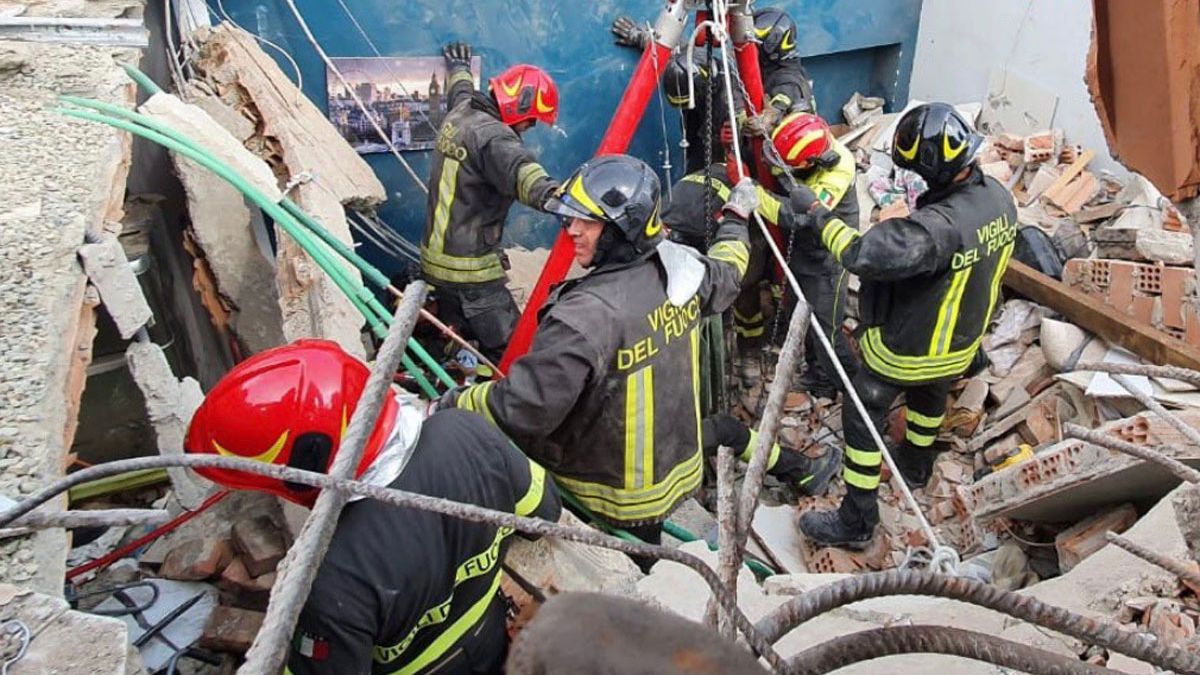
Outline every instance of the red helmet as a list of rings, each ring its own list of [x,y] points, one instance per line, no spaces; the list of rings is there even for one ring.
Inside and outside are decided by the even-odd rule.
[[[187,452],[244,458],[323,473],[329,470],[369,375],[368,368],[332,342],[323,340],[300,340],[292,344],[268,350],[237,365],[217,383],[194,414],[184,445]],[[309,507],[314,503],[318,489],[239,471],[199,468],[198,473],[226,487],[269,492]],[[369,438],[355,476],[360,476],[375,460],[394,427],[398,406],[393,396],[389,396]]]
[[[509,68],[498,76],[489,80],[490,89],[498,105],[503,123],[512,127],[524,121],[536,120],[552,126],[555,122],[558,112],[558,91],[553,79],[543,70],[535,66],[524,64],[519,64]]]
[[[831,149],[832,137],[828,124],[819,116],[809,113],[794,113],[782,119],[772,134],[772,141],[779,154],[787,164],[793,168],[806,168]]]

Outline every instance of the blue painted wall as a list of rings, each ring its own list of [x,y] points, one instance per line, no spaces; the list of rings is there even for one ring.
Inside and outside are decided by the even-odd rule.
[[[526,134],[526,141],[553,176],[564,177],[594,153],[636,62],[637,54],[612,45],[608,26],[616,15],[629,14],[639,20],[653,19],[662,4],[654,0],[375,0],[343,0],[383,55],[436,55],[446,41],[467,40],[483,58],[484,79],[514,63],[529,62],[545,68],[560,86],[561,108],[557,130],[538,128]],[[840,106],[856,91],[886,97],[893,108],[906,102],[922,0],[789,0],[772,4],[786,9],[803,27],[797,44],[815,81],[820,111],[831,123],[841,122]],[[304,92],[324,109],[326,97],[325,68],[282,0],[223,0],[223,6],[240,25],[273,41],[291,53],[304,73]],[[424,196],[393,156],[387,153],[366,156],[390,194],[381,216],[405,237],[419,242],[425,210]],[[337,0],[296,0],[317,38],[331,56],[374,56]],[[669,148],[675,181],[682,176],[677,114],[654,99],[628,152],[661,169]],[[530,247],[550,244],[558,226],[552,219],[517,205],[510,215],[505,239]],[[405,156],[423,178],[428,172],[428,152],[409,152]],[[379,263],[387,260],[368,248],[364,252]]]

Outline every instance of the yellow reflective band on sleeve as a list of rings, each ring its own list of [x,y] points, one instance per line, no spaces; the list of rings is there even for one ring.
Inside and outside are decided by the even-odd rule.
[[[520,167],[517,174],[517,182],[516,186],[518,199],[521,203],[532,206],[541,206],[539,205],[529,205],[529,192],[537,182],[544,178],[548,178],[548,174],[544,168],[539,164],[535,162],[530,162]]]
[[[765,325],[752,326],[738,325],[736,323],[733,329],[735,334],[745,339],[755,338],[763,336],[765,332]]]
[[[458,83],[461,82],[467,82],[474,83],[474,79],[470,70],[458,70],[450,76],[447,82],[447,91]]]
[[[516,504],[514,508],[515,515],[522,516],[527,516],[534,512],[542,501],[544,494],[545,479],[546,473],[543,467],[532,460],[528,460],[531,478],[529,487],[524,495]]]
[[[839,219],[832,219],[824,227],[821,234],[822,242],[827,248],[831,248],[833,240],[845,230],[849,227]]]
[[[733,311],[735,321],[745,324],[752,324],[764,322],[764,316],[761,310],[752,316],[748,317],[742,314],[735,308]]]
[[[752,429],[750,432],[750,438],[745,449],[737,458],[744,462],[750,462],[758,446],[759,435],[757,431]],[[781,446],[775,442],[770,449],[766,470],[772,469],[778,461],[781,450]]]
[[[865,490],[876,490],[881,482],[881,478],[880,474],[870,475],[860,473],[847,466],[843,467],[843,479],[849,485]]]
[[[744,276],[748,267],[749,257],[749,249],[743,242],[734,240],[718,241],[709,249],[708,256],[713,259],[731,264],[737,269],[739,278]]]
[[[873,467],[882,465],[882,454],[877,451],[866,451],[847,446],[844,449],[846,459],[857,465],[865,467]]]
[[[492,425],[496,423],[488,405],[488,397],[491,389],[495,382],[490,381],[482,384],[474,385],[462,391],[455,402],[457,408],[474,412],[484,416]]]
[[[756,210],[761,216],[770,222],[776,224],[779,222],[779,216],[782,204],[780,200],[772,193],[761,186],[757,186],[757,192],[759,199],[759,205]]]
[[[836,218],[829,221],[823,229],[822,234],[822,240],[826,247],[840,263],[845,249],[861,235],[855,230]]]
[[[719,197],[723,202],[728,200],[730,194],[730,190],[724,183],[712,177],[709,182],[710,187],[716,191]],[[702,174],[689,174],[682,179],[683,181],[696,184],[703,187],[705,184],[705,176]]]
[[[936,417],[927,416],[910,408],[906,408],[906,421],[911,422],[920,426],[931,429],[939,429],[944,419],[944,414]]]
[[[681,107],[687,105],[690,99],[688,96],[680,96],[668,95],[667,98],[669,103],[673,106],[677,107]]]
[[[393,675],[411,675],[420,671],[432,663],[443,655],[466,634],[468,630],[477,624],[484,615],[500,587],[501,579],[499,573],[495,573],[492,581],[486,592],[457,620],[452,624],[428,647],[404,667],[394,672]]]
[[[994,274],[991,284],[989,306],[988,310],[982,325],[985,331],[990,322],[999,294],[999,288],[1014,249],[1015,243],[1007,245],[1002,253]],[[1008,222],[1006,217],[1005,222],[1006,227]]]
[[[770,99],[769,104],[781,110],[786,110],[792,106],[792,99],[785,94],[779,93]]]
[[[644,488],[653,483],[654,421],[654,400],[653,365],[647,365],[626,377],[625,418],[624,422],[625,438],[624,483],[625,489],[632,490]]]
[[[927,448],[932,446],[937,438],[936,434],[930,435],[921,433],[910,427],[906,429],[906,440],[914,446],[921,448]]]
[[[929,356],[936,356],[947,353],[951,347],[955,328],[957,324],[964,292],[974,267],[972,266],[960,270],[953,275],[948,289],[941,302],[937,316],[937,322],[931,337]]]

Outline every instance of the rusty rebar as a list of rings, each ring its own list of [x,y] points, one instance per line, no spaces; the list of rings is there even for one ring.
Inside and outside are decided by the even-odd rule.
[[[245,664],[237,671],[245,675],[281,672],[286,664],[287,650],[304,603],[335,531],[339,516],[348,498],[346,492],[328,489],[320,494],[295,541],[278,567],[278,577],[270,592],[269,602],[262,625],[246,655]],[[351,478],[363,455],[366,444],[388,397],[393,395],[391,386],[424,302],[427,289],[425,282],[417,281],[410,285],[404,298],[396,309],[392,324],[372,366],[366,383],[329,470],[331,477]]]
[[[96,510],[75,510],[46,513],[31,513],[13,522],[13,527],[0,530],[0,538],[6,538],[25,535],[37,530],[56,528],[70,529],[88,527],[109,527],[139,525],[158,525],[169,521],[171,517],[169,511],[157,509],[98,509]]]
[[[249,473],[284,481],[366,497],[396,506],[432,512],[472,522],[483,522],[538,536],[548,536],[619,551],[629,555],[669,560],[684,565],[701,576],[756,654],[764,658],[778,673],[790,673],[787,666],[768,641],[759,634],[713,570],[702,559],[677,549],[655,545],[625,541],[589,528],[566,526],[538,519],[518,516],[470,504],[350,480],[284,466],[225,456],[196,454],[181,456],[154,456],[104,463],[75,472],[38,491],[14,505],[0,512],[0,528],[5,526],[72,487],[91,481],[135,471],[180,466],[191,468],[212,468]]]
[[[1141,364],[1130,364],[1099,362],[1082,362],[1075,365],[1073,371],[1083,371],[1102,372],[1112,374],[1136,375],[1165,378],[1177,380],[1200,387],[1200,372],[1185,368],[1174,366],[1160,366]]]
[[[1137,388],[1135,383],[1127,375],[1115,374],[1110,376],[1137,401],[1177,430],[1195,446],[1200,447],[1200,432],[1186,423],[1176,415],[1169,411],[1150,395]]]
[[[788,662],[797,673],[817,675],[826,673],[854,664],[888,656],[908,654],[940,654],[966,658],[1038,675],[1118,675],[1119,671],[1093,665],[1075,658],[1058,654],[987,634],[942,626],[917,625],[885,627],[842,635],[805,650]]]
[[[737,536],[737,510],[735,477],[735,459],[732,448],[719,446],[717,458],[717,509],[718,533],[718,576],[729,590],[736,602],[737,595],[737,575],[740,564],[736,546]],[[722,636],[730,639],[734,637],[733,627],[727,615],[722,611],[718,611],[718,605],[713,597],[706,608],[706,624],[717,629]],[[733,574],[728,575],[728,569],[733,569]],[[729,581],[731,575],[733,582]]]
[[[1100,431],[1088,429],[1074,424],[1064,424],[1063,429],[1064,437],[1077,439],[1126,454],[1146,461],[1155,463],[1166,469],[1185,482],[1193,484],[1200,484],[1200,472],[1175,458],[1150,448],[1138,445],[1119,439]]]
[[[1145,561],[1171,573],[1200,590],[1200,574],[1180,561],[1158,552],[1149,549],[1112,531],[1106,533],[1106,538],[1108,542]]]
[[[941,597],[976,605],[1068,635],[1089,644],[1097,645],[1175,672],[1200,674],[1200,656],[1160,642],[1152,635],[1124,629],[1116,623],[1083,616],[1062,608],[1047,604],[1029,595],[1013,593],[971,579],[909,570],[891,571],[859,575],[830,583],[793,598],[756,623],[755,630],[761,637],[772,643],[798,626],[826,612],[859,601],[883,596],[910,595]]]

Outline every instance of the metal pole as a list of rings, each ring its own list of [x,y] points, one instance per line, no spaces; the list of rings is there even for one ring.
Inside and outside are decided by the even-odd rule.
[[[296,622],[333,534],[339,515],[348,497],[340,491],[322,491],[298,537],[279,566],[277,581],[272,588],[267,613],[259,633],[246,656],[246,663],[237,671],[243,675],[279,672],[283,669]],[[391,395],[391,383],[415,324],[427,290],[423,281],[411,284],[396,312],[392,325],[371,369],[370,375],[329,472],[333,478],[352,478],[387,396]]]
[[[1170,557],[1144,547],[1137,543],[1114,532],[1106,532],[1106,538],[1108,542],[1143,560],[1163,569],[1173,574],[1196,588],[1200,590],[1200,573],[1181,562]]]
[[[718,528],[718,576],[726,586],[736,602],[737,594],[736,580],[740,564],[736,539],[737,523],[735,473],[735,460],[732,448],[722,446],[718,447],[717,475],[718,506],[717,510]],[[729,617],[723,611],[719,611],[715,598],[709,602],[707,613],[707,622],[710,627],[715,626],[723,637],[733,639],[734,633]],[[727,582],[728,578],[734,579],[732,585]]]
[[[1064,437],[1077,439],[1127,454],[1140,459],[1158,464],[1185,482],[1195,484],[1200,484],[1200,472],[1175,458],[1154,450],[1118,439],[1101,432],[1089,429],[1073,424],[1066,424],[1063,428]]]
[[[36,530],[55,528],[109,527],[139,525],[157,525],[167,522],[172,517],[168,511],[155,509],[110,509],[106,510],[76,510],[53,513],[31,513],[15,521],[11,527],[0,531],[0,539],[24,535]]]
[[[1176,366],[1160,366],[1137,364],[1126,364],[1095,362],[1083,362],[1078,364],[1071,370],[1078,371],[1088,371],[1134,375],[1141,375],[1149,377],[1160,377],[1178,380],[1200,387],[1200,372]]]

